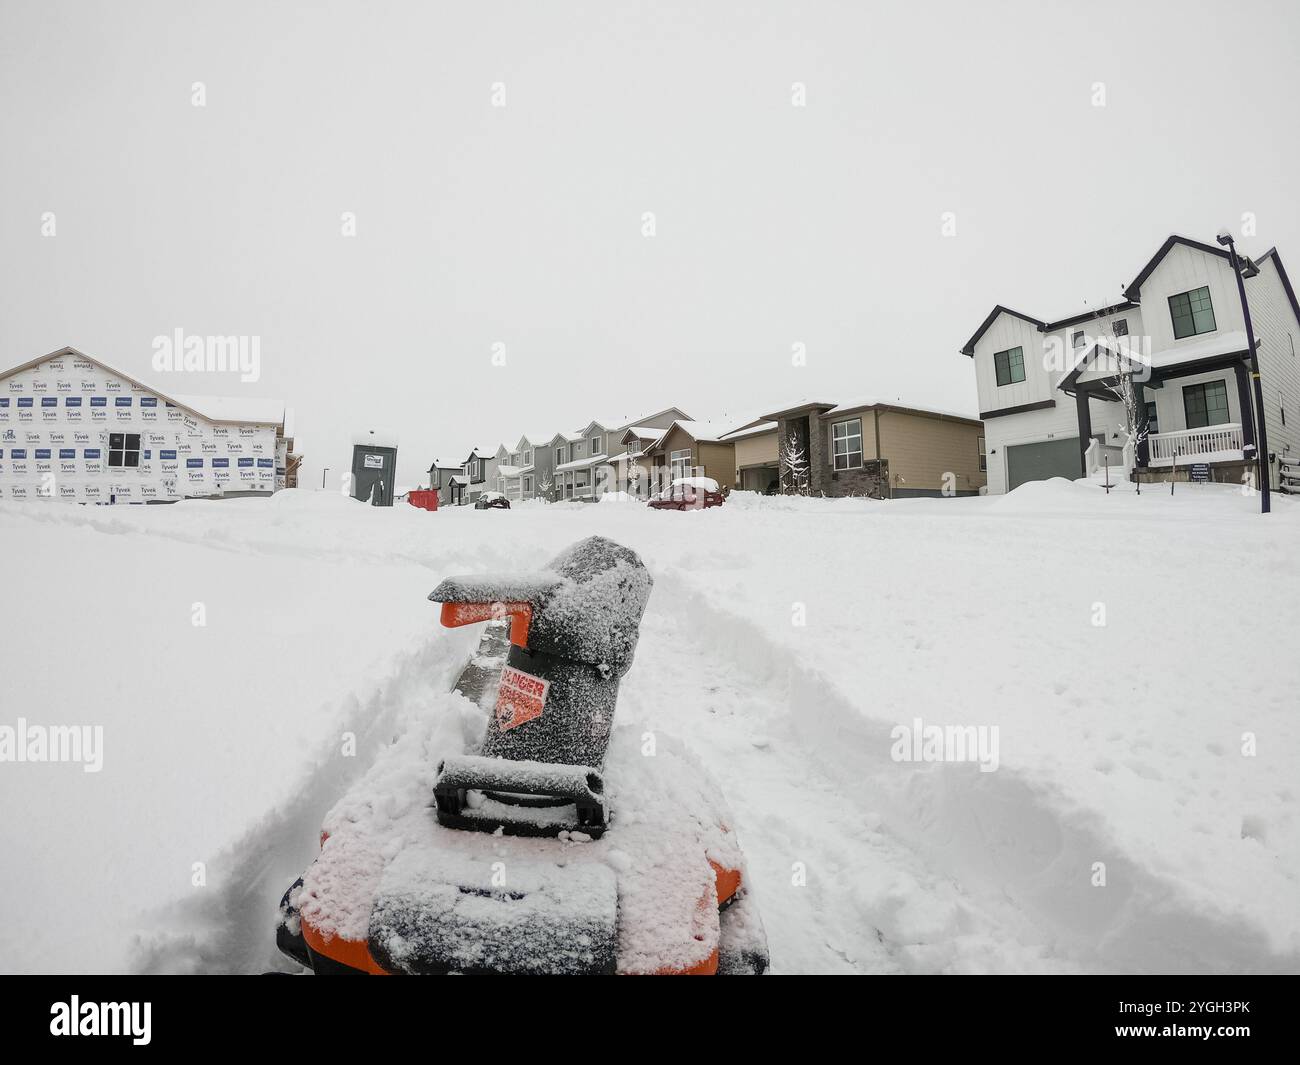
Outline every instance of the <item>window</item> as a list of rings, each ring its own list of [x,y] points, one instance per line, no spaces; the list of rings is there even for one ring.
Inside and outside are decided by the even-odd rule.
[[[555,451],[555,462],[557,466],[564,463],[564,447],[558,447]]]
[[[861,419],[851,420],[833,423],[831,427],[833,470],[847,470],[861,467],[863,463]]]
[[[533,449],[526,449],[523,453],[523,465],[528,466],[533,464]]]
[[[525,476],[523,479],[523,485],[522,492],[526,495],[532,493],[532,476]]]
[[[1084,331],[1076,331],[1072,337],[1072,346],[1074,350],[1078,350],[1084,347],[1085,343],[1085,335]]]
[[[1153,401],[1147,401],[1145,405],[1146,409],[1147,426],[1149,434],[1154,434],[1159,432],[1159,427],[1157,411],[1157,404]]]
[[[1175,340],[1210,332],[1217,329],[1210,294],[1208,287],[1202,287],[1169,297],[1169,302],[1173,325]]]
[[[1221,380],[1199,384],[1183,386],[1183,395],[1187,429],[1191,429],[1227,423],[1229,420],[1226,381]]]
[[[690,449],[674,450],[670,456],[671,477],[675,479],[687,476],[692,460],[692,453]]]
[[[978,436],[978,443],[979,467],[980,472],[987,472],[987,462],[986,441],[984,436]]]
[[[997,386],[1001,386],[1025,381],[1023,354],[1023,348],[1018,347],[995,353],[994,357]]]
[[[628,442],[626,446],[626,450],[628,454],[634,454],[638,449],[638,441],[634,439],[634,440]]]
[[[1117,319],[1112,324],[1112,332],[1115,337],[1128,336],[1128,327],[1126,319]]]
[[[140,434],[111,433],[109,441],[109,467],[138,468],[140,455]]]
[[[601,435],[597,435],[590,438],[590,454],[594,456],[602,453],[601,446]]]
[[[585,470],[574,473],[574,482],[575,488],[587,488],[589,483],[589,472]]]

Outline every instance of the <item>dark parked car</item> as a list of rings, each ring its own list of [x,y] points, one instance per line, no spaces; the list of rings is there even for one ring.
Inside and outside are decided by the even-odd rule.
[[[473,504],[475,509],[481,510],[492,509],[510,509],[510,503],[507,497],[499,493],[491,492],[485,492],[478,497]]]
[[[706,477],[693,477],[674,480],[670,486],[648,501],[647,506],[653,509],[681,510],[721,506],[725,501],[725,496],[720,490],[716,481]]]

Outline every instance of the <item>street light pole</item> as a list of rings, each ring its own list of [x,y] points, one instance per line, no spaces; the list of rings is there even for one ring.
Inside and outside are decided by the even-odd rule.
[[[329,467],[325,467],[322,471],[322,490],[324,490],[326,486],[326,476],[329,471]]]
[[[1250,362],[1250,373],[1253,383],[1256,429],[1257,465],[1261,496],[1261,513],[1267,514],[1271,510],[1270,487],[1270,476],[1265,413],[1257,346],[1244,284],[1243,272],[1231,233],[1225,230],[1217,236],[1218,242],[1228,248],[1232,268],[1237,284],[1248,341]],[[1251,263],[1252,276],[1257,272]]]

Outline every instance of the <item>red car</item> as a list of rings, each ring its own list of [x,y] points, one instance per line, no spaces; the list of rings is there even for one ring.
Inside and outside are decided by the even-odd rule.
[[[647,502],[647,506],[653,509],[680,510],[696,509],[720,506],[725,502],[725,496],[720,490],[717,482],[710,478],[695,477],[674,480],[669,487]]]

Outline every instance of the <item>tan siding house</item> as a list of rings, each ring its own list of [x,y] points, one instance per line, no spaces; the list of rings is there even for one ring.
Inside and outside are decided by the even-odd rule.
[[[806,402],[762,417],[778,426],[772,440],[779,454],[782,441],[793,439],[806,467],[807,490],[814,495],[838,496],[863,495],[881,498],[978,494],[987,481],[982,469],[983,422],[961,415],[894,404],[870,402],[848,403]],[[793,490],[788,469],[780,471],[782,491]]]
[[[980,470],[983,423],[915,412],[885,409],[878,412],[880,456],[889,458],[891,487],[895,496],[920,493],[929,494],[942,493],[947,475],[952,475],[951,489],[958,494],[973,494],[986,485],[986,474]]]
[[[741,490],[766,493],[770,490],[775,491],[779,481],[779,450],[776,424],[771,422],[756,422],[727,433],[724,439],[734,446],[734,487]]]

